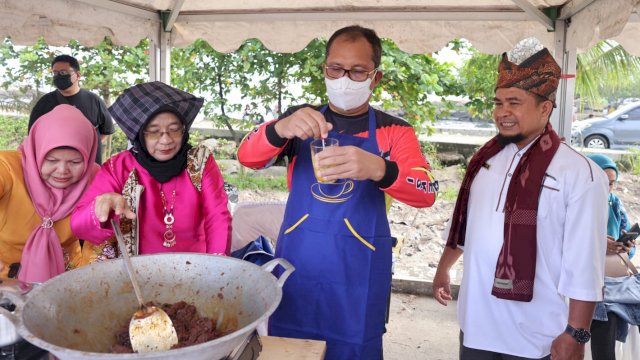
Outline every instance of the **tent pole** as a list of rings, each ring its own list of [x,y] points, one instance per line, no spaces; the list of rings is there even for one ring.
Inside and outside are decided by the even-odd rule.
[[[160,75],[159,71],[160,67],[159,61],[160,57],[160,50],[156,40],[151,39],[149,46],[149,81],[151,82],[155,81],[159,81]]]
[[[576,68],[577,50],[574,39],[567,36],[570,19],[566,20],[556,20],[556,29],[554,33],[555,41],[555,46],[554,57],[562,69],[563,77],[560,82],[556,97],[557,108],[553,112],[551,119],[552,125],[560,137],[565,137],[566,142],[570,144],[571,130],[571,125],[573,117],[573,112],[575,91],[576,79],[575,80]]]
[[[160,33],[159,63],[159,80],[165,83],[170,85],[171,78],[170,75],[170,65],[171,43],[171,32],[167,32],[162,29]]]

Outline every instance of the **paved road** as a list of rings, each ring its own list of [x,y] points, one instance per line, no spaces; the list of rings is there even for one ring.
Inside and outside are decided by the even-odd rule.
[[[410,295],[401,293],[392,293],[390,322],[387,326],[387,333],[384,337],[384,352],[385,360],[458,360],[458,338],[459,330],[456,318],[456,302],[450,302],[447,307],[442,306],[431,297]],[[640,337],[637,333],[637,327],[631,327],[631,335],[625,344],[617,342],[616,360],[638,360],[640,352]],[[592,360],[590,346],[586,346],[585,360]]]
[[[393,293],[391,302],[390,321],[387,327],[387,333],[384,337],[384,352],[385,360],[458,360],[458,338],[459,330],[456,318],[456,302],[450,302],[447,307],[442,306],[431,297],[424,297],[397,293]]]

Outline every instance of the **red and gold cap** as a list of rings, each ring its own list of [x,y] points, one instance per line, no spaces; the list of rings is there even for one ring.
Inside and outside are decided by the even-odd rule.
[[[508,53],[503,53],[501,61],[499,65],[499,71],[496,89],[514,87],[525,90],[549,100],[555,104],[556,91],[558,86],[561,73],[561,69],[553,57],[545,47],[541,49],[518,64],[509,60]]]

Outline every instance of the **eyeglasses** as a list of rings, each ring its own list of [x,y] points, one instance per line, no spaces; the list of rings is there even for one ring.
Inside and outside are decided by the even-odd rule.
[[[76,70],[60,70],[58,71],[52,71],[53,75],[56,76],[64,76],[71,75],[76,72],[74,71]]]
[[[161,139],[164,134],[167,134],[171,139],[176,140],[180,140],[182,137],[184,133],[185,128],[182,128],[178,129],[170,129],[166,131],[149,131],[151,132],[144,131],[143,134],[146,139],[154,141]]]
[[[359,69],[350,69],[348,70],[340,67],[334,66],[328,66],[325,64],[323,64],[324,71],[327,77],[333,79],[337,79],[343,77],[346,73],[351,80],[358,82],[362,82],[367,80],[371,74],[377,72],[378,69],[374,69],[370,71]]]

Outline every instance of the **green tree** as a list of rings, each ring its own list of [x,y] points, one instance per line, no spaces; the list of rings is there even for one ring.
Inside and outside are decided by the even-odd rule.
[[[457,85],[457,81],[451,70],[451,65],[441,63],[433,59],[431,54],[421,54],[411,55],[399,49],[391,40],[383,39],[383,48],[382,63],[380,67],[384,74],[380,85],[374,91],[373,101],[381,102],[384,109],[401,109],[404,113],[404,118],[414,125],[427,125],[435,121],[436,115],[439,109],[430,101],[429,96],[439,96],[444,107],[450,107],[450,102],[444,98],[450,95],[460,95],[460,89]]]
[[[5,38],[0,45],[0,76],[2,80],[2,87],[10,93],[14,94],[10,100],[14,103],[14,110],[28,112],[33,106],[42,94],[41,90],[47,83],[51,81],[50,74],[50,70],[51,62],[56,55],[55,51],[46,44],[43,38],[39,38],[37,42],[31,46],[18,47],[13,44],[10,38]]]
[[[95,47],[84,46],[75,41],[71,41],[69,46],[81,64],[81,70],[83,87],[97,91],[108,107],[111,103],[113,98],[118,96],[127,88],[136,84],[148,81],[149,55],[149,41],[145,39],[141,41],[134,47],[114,45],[110,38],[106,38]]]
[[[475,48],[468,49],[472,55],[460,70],[459,75],[460,84],[464,90],[465,94],[469,97],[469,101],[466,105],[472,115],[487,119],[492,119],[493,101],[497,79],[497,70],[500,59],[498,55],[485,54],[478,52]]]
[[[619,43],[604,39],[583,53],[578,55],[577,61],[576,93],[581,99],[585,99],[593,108],[599,108],[602,104],[604,96],[613,100],[624,96],[624,91],[633,90],[633,85],[637,86],[640,81],[640,57],[631,56]],[[630,96],[639,96],[640,92],[636,86],[635,95]],[[579,106],[584,106],[584,100]]]
[[[324,103],[328,102],[321,65],[325,62],[326,40],[314,39],[302,51],[295,53],[276,53],[267,49],[257,40],[249,40],[242,45],[236,53],[238,57],[237,70],[244,74],[239,84],[242,93],[246,98],[265,104],[277,103],[281,109],[283,101],[298,103]],[[384,39],[382,62],[380,68],[384,73],[381,86],[377,87],[372,97],[372,101],[379,104],[386,110],[401,110],[408,121],[414,125],[433,122],[438,108],[429,99],[429,94],[444,97],[448,95],[460,95],[460,89],[449,65],[439,63],[427,54],[410,55],[402,51],[390,40]],[[291,90],[297,85],[302,87],[302,96],[296,96]],[[442,99],[445,106],[450,105],[448,101]]]
[[[607,99],[628,98],[640,98],[640,73],[632,75],[629,79],[629,83],[620,86],[615,92],[611,91],[603,91],[602,96]]]
[[[384,74],[381,84],[374,91],[372,101],[387,110],[400,110],[405,118],[414,125],[433,122],[437,111],[436,106],[428,100],[429,95],[443,96],[460,94],[460,90],[448,64],[442,64],[433,59],[429,54],[410,55],[400,50],[391,40],[383,39],[383,51],[380,69]],[[254,98],[258,98],[268,102],[274,101],[281,105],[283,99],[298,103],[308,102],[313,103],[324,103],[328,101],[321,64],[325,61],[326,40],[315,39],[304,49],[298,53],[286,54],[274,53],[265,48],[258,42],[247,43],[239,50],[243,63],[243,71],[257,71],[264,77],[259,86],[246,85],[243,92]],[[301,98],[296,98],[289,90],[295,84],[299,84],[303,90]],[[446,106],[448,102],[442,99]]]
[[[593,107],[597,108],[603,105],[603,97],[614,99],[625,95],[625,90],[632,97],[640,95],[638,88],[633,86],[640,85],[640,58],[632,56],[617,43],[605,39],[577,56],[576,96],[584,100],[579,103],[580,108],[587,102]],[[472,48],[471,50],[472,56],[464,65],[460,71],[460,81],[470,100],[467,104],[471,111],[480,114],[489,115],[493,108],[493,102],[494,90],[497,78],[497,70],[500,56],[483,54]]]
[[[192,44],[182,49],[174,49],[171,54],[172,67],[171,80],[173,85],[186,91],[203,95],[206,100],[203,109],[204,115],[218,124],[225,126],[231,133],[237,144],[241,140],[228,113],[232,111],[239,111],[241,104],[233,103],[227,101],[235,83],[245,82],[248,75],[239,71],[237,55],[233,53],[221,53],[212,48],[206,41],[199,39]]]
[[[324,97],[324,81],[322,77],[321,65],[324,59],[324,51],[325,41],[317,39],[311,41],[307,47],[297,53],[281,53],[273,52],[266,48],[259,40],[252,39],[245,42],[237,51],[239,71],[251,75],[238,84],[243,95],[250,99],[256,100],[268,106],[275,103],[281,110],[284,101],[291,102],[309,101],[316,102]],[[305,90],[301,99],[292,92],[296,85],[300,85]],[[318,94],[318,84],[322,84],[323,94]]]
[[[8,37],[0,46],[0,58],[2,85],[6,90],[18,88],[21,95],[17,95],[15,101],[21,102],[24,98],[29,99],[28,103],[18,105],[21,110],[28,112],[43,94],[41,90],[51,81],[50,67],[54,57],[62,53],[67,53],[79,59],[82,87],[92,90],[96,90],[107,104],[111,103],[112,97],[119,95],[124,89],[148,79],[148,40],[143,40],[135,47],[115,46],[110,39],[106,38],[94,48],[84,46],[75,41],[70,42],[67,49],[51,47],[41,38],[32,46],[15,46]]]

